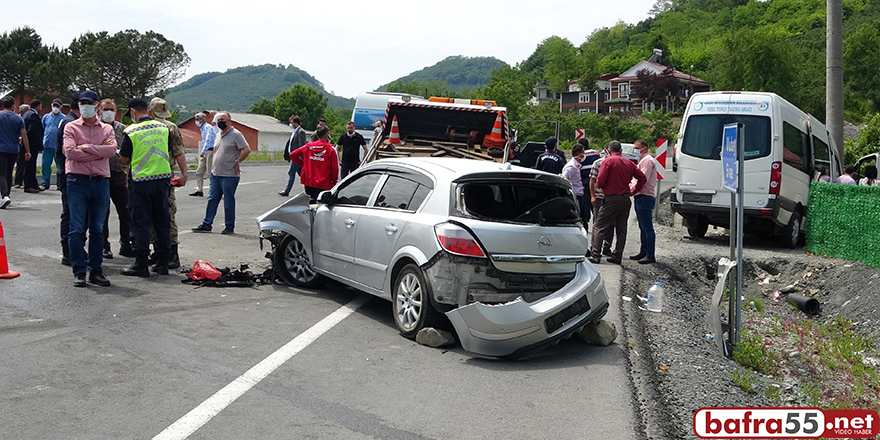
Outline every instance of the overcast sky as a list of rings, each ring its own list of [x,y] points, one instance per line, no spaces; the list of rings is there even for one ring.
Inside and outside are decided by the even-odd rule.
[[[331,0],[306,2],[298,1],[257,0],[200,2],[164,1],[132,2],[78,2],[47,0],[38,5],[23,1],[4,2],[0,33],[24,26],[33,27],[46,43],[65,47],[81,33],[105,31],[112,33],[125,29],[152,30],[183,46],[191,61],[182,81],[200,73],[250,65],[271,64],[294,65],[320,80],[327,90],[341,96],[351,98],[453,55],[494,57],[513,65],[526,59],[544,39],[557,34],[579,46],[595,29],[613,26],[619,19],[631,25],[649,17],[647,13],[656,0],[572,0],[521,0],[369,1]]]

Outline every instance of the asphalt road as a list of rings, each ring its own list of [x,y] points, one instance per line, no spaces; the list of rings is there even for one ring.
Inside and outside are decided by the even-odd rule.
[[[198,288],[182,283],[180,274],[142,279],[118,275],[133,260],[117,256],[103,265],[112,287],[73,288],[71,268],[61,265],[58,238],[59,192],[52,190],[33,195],[14,190],[12,206],[0,212],[10,268],[22,275],[0,283],[0,439],[138,439],[161,438],[226,439],[361,439],[629,439],[641,437],[633,407],[622,336],[610,347],[595,347],[572,338],[524,360],[500,361],[476,358],[455,345],[442,349],[423,347],[398,335],[387,302],[339,286],[312,291],[279,285],[250,288]],[[213,235],[188,232],[204,217],[205,198],[187,197],[193,186],[178,191],[181,259],[186,266],[201,258],[221,268],[246,263],[259,270],[269,265],[260,246],[255,218],[284,200],[276,194],[286,182],[286,166],[245,166],[238,193],[236,235],[221,236],[223,210],[221,206]],[[612,302],[607,319],[619,325],[619,267],[601,264]],[[119,230],[111,219],[112,237]]]

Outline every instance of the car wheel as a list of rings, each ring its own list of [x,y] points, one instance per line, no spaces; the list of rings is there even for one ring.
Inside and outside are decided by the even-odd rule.
[[[297,287],[301,287],[312,288],[320,286],[324,280],[322,276],[314,271],[309,257],[303,244],[294,236],[289,235],[284,238],[279,246],[275,249],[274,264],[275,270],[278,275],[286,284]]]
[[[402,336],[413,340],[419,331],[424,328],[434,326],[439,320],[439,312],[435,310],[430,301],[430,289],[420,268],[413,264],[408,264],[401,270],[396,279],[392,295],[392,304],[394,320]]]
[[[799,244],[800,238],[801,215],[797,212],[793,212],[788,223],[780,232],[780,242],[783,247],[790,249],[794,249]]]
[[[690,222],[692,226],[688,226],[687,229],[688,233],[691,238],[703,238],[706,234],[708,230],[709,224],[708,219],[702,216],[697,219]]]

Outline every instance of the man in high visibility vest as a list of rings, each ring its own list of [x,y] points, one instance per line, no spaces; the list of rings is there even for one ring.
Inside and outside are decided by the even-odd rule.
[[[131,220],[132,248],[136,259],[132,266],[121,271],[122,275],[145,277],[149,277],[150,227],[151,221],[156,233],[155,248],[158,260],[153,270],[160,274],[168,274],[169,259],[171,252],[170,218],[169,207],[170,179],[173,173],[169,162],[170,142],[170,129],[162,122],[153,120],[148,113],[148,105],[143,99],[133,98],[128,103],[131,119],[136,122],[126,128],[123,142],[119,154],[119,159],[122,164],[131,166],[129,178],[129,213]]]

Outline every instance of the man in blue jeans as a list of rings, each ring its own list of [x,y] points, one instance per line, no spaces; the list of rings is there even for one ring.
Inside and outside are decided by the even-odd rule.
[[[648,264],[656,262],[655,257],[655,234],[652,217],[655,204],[655,191],[657,180],[656,162],[650,153],[647,142],[640,139],[634,143],[636,149],[641,154],[638,167],[646,176],[646,182],[639,192],[634,194],[634,207],[640,231],[640,253],[629,257],[632,261],[637,259],[640,264]]]
[[[192,228],[192,232],[203,233],[212,232],[212,224],[217,212],[221,198],[224,202],[225,220],[225,228],[221,233],[225,235],[233,234],[235,225],[235,193],[240,180],[241,169],[240,165],[250,153],[250,148],[242,133],[232,126],[232,119],[228,112],[219,112],[217,120],[217,125],[220,130],[220,140],[215,148],[212,171],[210,178],[210,186],[205,218],[199,226]]]
[[[97,116],[97,106],[99,99],[95,92],[88,90],[79,93],[78,103],[81,117],[65,126],[63,133],[63,148],[66,159],[65,169],[67,174],[67,195],[70,213],[69,244],[70,259],[74,275],[74,287],[86,287],[85,270],[89,269],[89,283],[108,287],[110,283],[105,277],[102,270],[104,233],[103,226],[109,203],[109,183],[110,171],[108,158],[116,154],[117,146],[113,129],[110,125],[102,123]],[[84,256],[85,232],[87,228],[89,232],[88,262]]]

